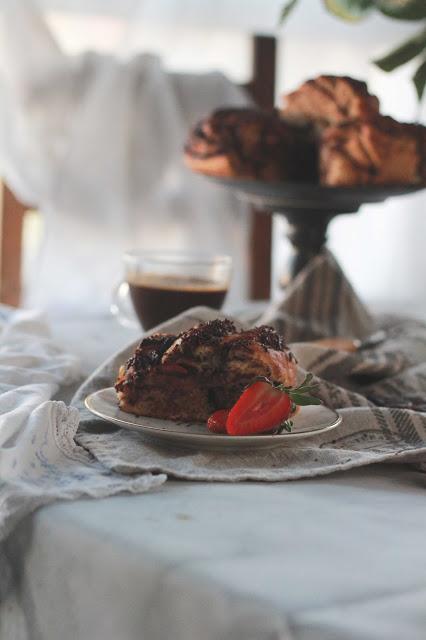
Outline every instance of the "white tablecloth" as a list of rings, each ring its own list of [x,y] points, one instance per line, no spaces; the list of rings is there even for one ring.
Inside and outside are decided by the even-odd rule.
[[[43,509],[19,528],[9,548],[22,579],[22,596],[35,638],[45,640],[226,640],[350,640],[424,640],[426,633],[425,475],[392,466],[334,475],[324,479],[271,485],[253,483],[239,485],[168,482],[162,489],[145,495],[57,504]],[[258,627],[250,629],[254,618]]]

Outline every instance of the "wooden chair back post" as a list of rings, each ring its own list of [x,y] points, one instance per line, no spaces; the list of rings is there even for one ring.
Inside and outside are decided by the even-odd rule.
[[[0,302],[11,306],[18,307],[21,299],[21,285],[23,218],[27,207],[18,201],[8,187],[3,184],[2,195],[2,206],[0,222]]]
[[[249,295],[251,300],[261,300],[270,298],[271,282],[272,240],[272,216],[259,210],[253,209],[249,246],[250,271],[249,278]],[[265,109],[273,109],[275,101],[276,47],[276,41],[275,37],[255,35],[253,39],[253,63],[252,80],[246,87],[252,96],[257,105]]]

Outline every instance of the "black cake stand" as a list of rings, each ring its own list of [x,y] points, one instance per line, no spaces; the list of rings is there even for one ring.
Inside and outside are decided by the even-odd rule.
[[[382,202],[391,197],[409,194],[423,189],[425,185],[377,186],[340,187],[325,187],[317,184],[299,183],[276,183],[237,179],[219,178],[210,179],[233,190],[242,199],[262,212],[283,214],[289,223],[287,235],[294,249],[289,275],[292,279],[306,264],[310,259],[319,253],[326,243],[328,224],[336,215],[356,213],[363,204]]]

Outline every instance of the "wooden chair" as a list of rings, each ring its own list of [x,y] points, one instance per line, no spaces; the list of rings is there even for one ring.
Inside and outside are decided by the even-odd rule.
[[[21,298],[21,288],[23,233],[23,220],[28,207],[18,201],[8,187],[3,184],[3,192],[0,228],[0,302],[14,306],[19,306]],[[272,217],[254,209],[250,237],[250,260],[249,293],[251,300],[267,299],[270,293]],[[259,106],[263,108],[272,108],[274,104],[275,88],[276,38],[267,36],[253,36],[253,63],[252,80],[245,87]]]
[[[25,213],[28,207],[19,202],[7,186],[3,184],[2,189],[2,209],[0,221],[0,302],[6,304],[13,306],[19,306],[21,295],[22,252],[23,232],[23,221]]]
[[[249,295],[252,300],[268,299],[270,295],[272,250],[272,216],[253,209],[253,216],[250,235],[250,256]],[[275,101],[276,49],[276,38],[268,36],[253,36],[253,57],[252,80],[246,87],[259,107],[267,109],[273,108]]]

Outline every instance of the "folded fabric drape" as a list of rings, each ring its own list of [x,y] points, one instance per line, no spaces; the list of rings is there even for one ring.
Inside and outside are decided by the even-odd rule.
[[[1,306],[0,314],[0,585],[0,636],[10,638],[27,638],[33,635],[19,611],[15,598],[18,590],[14,580],[14,567],[9,561],[3,545],[4,540],[20,520],[40,506],[59,500],[69,500],[84,496],[101,497],[126,491],[140,493],[161,485],[167,478],[161,474],[144,474],[132,477],[114,473],[106,469],[74,440],[79,423],[79,411],[75,408],[66,406],[63,402],[52,400],[59,388],[78,381],[80,377],[78,362],[74,356],[65,353],[51,340],[44,315],[33,312],[14,312]]]
[[[308,264],[287,287],[282,298],[270,305],[258,320],[259,323],[272,325],[291,342],[338,336],[361,338],[372,333],[375,327],[375,321],[358,296],[333,255],[328,249],[324,249],[319,255],[311,260]]]
[[[128,58],[91,52],[69,57],[58,47],[40,11],[29,3],[7,2],[3,18],[4,50],[0,67],[0,166],[5,179],[22,200],[40,209],[45,217],[45,237],[37,269],[32,270],[26,297],[28,305],[100,309],[109,307],[111,287],[119,277],[121,252],[130,248],[216,251],[233,255],[237,268],[229,300],[241,300],[245,298],[248,218],[245,207],[231,194],[192,174],[183,165],[181,158],[184,141],[188,130],[196,120],[214,108],[225,105],[246,105],[249,101],[247,95],[220,73],[192,74],[168,73],[157,56],[144,53]]]
[[[125,490],[140,492],[156,486],[165,480],[165,476],[149,474],[138,478],[120,477],[104,468],[74,440],[79,423],[79,413],[77,409],[67,406],[62,402],[52,400],[59,388],[77,381],[80,377],[78,362],[74,356],[64,353],[52,340],[44,316],[35,312],[16,312],[9,315],[2,308],[5,318],[1,320],[0,340],[0,541],[9,533],[18,520],[39,506],[60,499],[74,499],[80,496],[99,496],[110,495]]]

